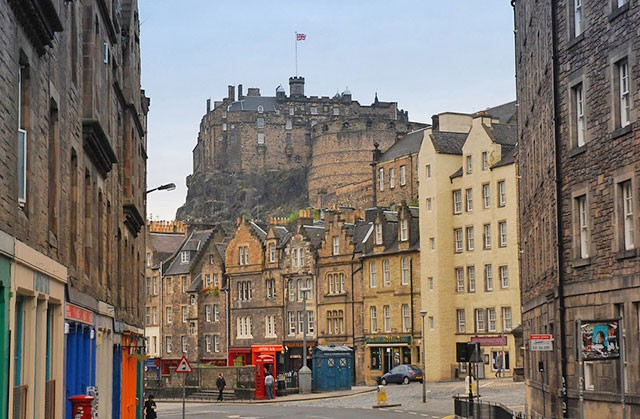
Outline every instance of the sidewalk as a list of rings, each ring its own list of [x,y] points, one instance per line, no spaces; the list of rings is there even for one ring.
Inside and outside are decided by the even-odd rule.
[[[252,404],[281,402],[290,402],[309,401],[325,399],[346,397],[371,392],[375,392],[377,388],[376,386],[354,386],[349,390],[344,390],[329,392],[325,392],[301,394],[292,394],[275,398],[270,400],[256,400],[244,401]]]

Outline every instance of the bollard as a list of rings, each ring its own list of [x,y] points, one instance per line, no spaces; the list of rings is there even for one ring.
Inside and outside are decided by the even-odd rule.
[[[401,404],[389,404],[388,401],[387,397],[386,388],[384,385],[379,385],[378,384],[376,393],[377,399],[377,403],[371,407],[376,408],[383,408],[401,406]]]

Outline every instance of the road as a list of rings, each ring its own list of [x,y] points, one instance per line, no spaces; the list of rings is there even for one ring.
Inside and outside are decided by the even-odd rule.
[[[389,404],[400,404],[400,406],[374,410],[373,406],[376,402],[376,392],[372,392],[342,397],[311,400],[240,403],[187,403],[185,418],[225,418],[246,419],[279,418],[314,419],[351,419],[363,417],[374,418],[412,417],[433,419],[446,417],[453,413],[453,396],[465,392],[462,382],[450,382],[446,383],[428,383],[427,403],[422,403],[422,386],[418,382],[407,385],[392,385],[386,386]],[[515,410],[521,410],[524,404],[524,388],[522,383],[515,383],[507,379],[481,381],[480,390],[483,400],[501,403]],[[158,416],[163,419],[182,419],[182,403],[171,403],[159,402],[158,407]]]

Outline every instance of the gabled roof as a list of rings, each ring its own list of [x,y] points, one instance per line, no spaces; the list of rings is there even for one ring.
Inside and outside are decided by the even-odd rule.
[[[467,139],[468,134],[464,133],[458,133],[438,131],[432,131],[430,136],[433,145],[436,152],[443,154],[447,154],[462,155],[462,147]]]
[[[373,223],[369,222],[361,221],[354,226],[353,233],[353,242],[355,246],[355,251],[358,253],[362,253],[366,251],[369,246],[367,245],[370,241],[369,238],[373,229]]]
[[[305,235],[309,240],[311,244],[314,248],[319,248],[325,236],[325,231],[324,227],[312,226],[306,225],[301,227],[301,233]]]
[[[517,142],[517,125],[499,124],[492,124],[492,127],[486,127],[488,133],[493,141],[499,144],[504,145],[509,145],[514,146]]]
[[[494,164],[491,168],[495,168],[504,166],[509,165],[515,163],[515,158],[518,151],[518,147],[516,144],[515,146],[503,145],[501,152],[501,160]]]
[[[202,275],[200,274],[198,274],[196,278],[192,281],[186,292],[190,293],[197,292],[198,290],[198,288],[202,282]]]
[[[424,135],[425,127],[407,134],[403,138],[396,142],[386,151],[382,155],[379,160],[381,162],[389,161],[399,157],[406,156],[413,154],[418,154]]]
[[[264,112],[274,112],[277,108],[277,101],[275,97],[263,96],[244,96],[241,100],[232,102],[227,109],[228,112],[246,111],[252,111],[257,112],[259,106],[263,107]]]
[[[157,253],[157,262],[165,262],[171,256],[176,253],[185,239],[185,235],[181,234],[153,233],[149,233],[149,247]],[[157,268],[156,264],[153,268]]]
[[[181,257],[175,257],[171,262],[167,270],[162,274],[167,275],[172,275],[185,274],[189,273],[192,265],[196,259],[199,251],[203,251],[206,246],[206,242],[212,237],[213,230],[206,230],[194,231],[183,244],[178,253],[185,251],[189,251],[189,262],[185,263],[181,263]]]
[[[516,122],[517,114],[516,101],[512,101],[501,105],[486,109],[486,111],[491,117],[496,118],[503,124],[513,124]]]
[[[257,235],[263,243],[267,236],[267,233],[261,226],[256,223],[252,221],[249,224],[250,229]]]

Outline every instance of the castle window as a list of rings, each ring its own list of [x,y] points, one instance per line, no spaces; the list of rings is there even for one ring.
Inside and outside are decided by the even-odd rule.
[[[336,107],[334,108],[333,109],[333,115],[337,116],[340,115],[340,109]]]
[[[291,130],[292,128],[292,120],[288,119],[286,122],[285,127],[286,130]]]
[[[293,107],[289,107],[289,115],[292,115],[292,117],[295,113],[295,108]]]
[[[261,114],[262,113],[264,112],[264,107],[261,105],[260,104],[257,108],[257,112]]]
[[[265,126],[265,121],[263,117],[259,117],[258,119],[257,117],[257,128],[259,129],[263,129]]]
[[[573,32],[575,38],[582,34],[584,29],[583,22],[583,3],[582,5],[583,0],[573,0],[573,27],[574,31]]]
[[[258,133],[257,136],[257,144],[262,145],[266,144],[265,143],[265,134],[263,133]]]
[[[318,108],[316,107],[311,107],[310,109],[310,113],[313,115],[317,115],[318,113]]]

